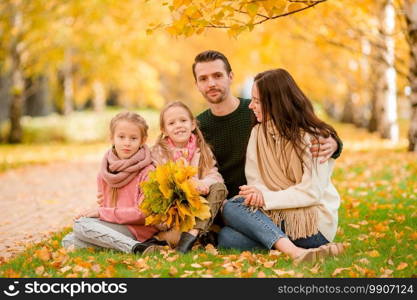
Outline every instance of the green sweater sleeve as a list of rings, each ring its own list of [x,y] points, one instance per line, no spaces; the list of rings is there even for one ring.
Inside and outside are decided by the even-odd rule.
[[[337,142],[338,146],[337,150],[335,151],[331,157],[331,158],[336,159],[341,155],[343,147],[343,143],[341,139],[339,137],[333,136],[331,137],[335,138],[336,142]]]

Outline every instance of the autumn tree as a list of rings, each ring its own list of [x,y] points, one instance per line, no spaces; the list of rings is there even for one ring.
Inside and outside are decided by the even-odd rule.
[[[410,47],[410,53],[409,72],[408,77],[410,85],[410,95],[409,95],[411,111],[410,124],[409,132],[408,133],[409,145],[408,149],[411,151],[417,152],[417,1],[413,0],[404,0],[403,6],[404,10],[404,14],[407,26],[406,29],[407,36]]]
[[[22,137],[22,128],[20,123],[25,97],[25,77],[31,74],[36,74],[38,63],[42,58],[43,45],[48,43],[46,36],[42,43],[39,42],[39,33],[47,29],[47,25],[48,11],[52,11],[54,6],[54,1],[49,1],[45,8],[45,3],[36,0],[32,1],[12,0],[14,1],[5,1],[0,3],[0,30],[2,33],[2,38],[0,42],[1,48],[6,50],[0,53],[0,59],[4,61],[2,72],[4,74],[10,74],[11,80],[11,84],[9,90],[11,97],[9,115],[11,128],[8,139],[9,143],[16,143],[21,141]]]
[[[370,127],[374,126],[379,132],[381,137],[390,139],[395,142],[399,138],[397,118],[397,97],[400,93],[397,86],[400,81],[400,86],[404,86],[404,78],[408,72],[405,63],[407,59],[404,54],[403,42],[404,38],[399,32],[396,22],[398,21],[398,1],[393,0],[375,1],[330,1],[320,4],[325,1],[199,1],[178,0],[164,2],[172,12],[171,24],[157,23],[150,30],[164,26],[171,34],[188,36],[201,33],[210,28],[225,28],[231,36],[236,36],[242,32],[251,31],[260,24],[298,12],[307,11],[301,22],[315,32],[329,43],[351,52],[351,57],[343,67],[348,86],[348,101],[360,102],[349,106],[359,112],[371,104],[370,114],[366,116],[362,113],[352,112],[353,122],[362,126],[367,123]],[[346,36],[345,41],[337,37],[341,30],[347,30],[340,37]],[[307,16],[310,11],[316,12],[311,17]],[[283,27],[288,31],[294,32],[293,28]],[[308,9],[319,4],[318,9]],[[401,47],[395,46],[398,41]],[[358,121],[357,116],[363,116]]]

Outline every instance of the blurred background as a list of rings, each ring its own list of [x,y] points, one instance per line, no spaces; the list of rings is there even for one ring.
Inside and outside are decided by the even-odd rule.
[[[136,110],[144,114],[151,127],[151,136],[158,132],[158,111],[165,103],[175,100],[185,101],[197,114],[207,107],[195,86],[191,66],[196,53],[209,49],[221,50],[230,60],[235,76],[233,87],[236,96],[249,97],[253,77],[257,72],[278,67],[287,69],[314,103],[322,117],[350,124],[376,134],[394,144],[400,143],[410,151],[416,151],[417,129],[417,3],[412,0],[387,0],[373,1],[345,0],[292,1],[288,0],[269,1],[194,1],[188,0],[156,1],[134,0],[119,1],[111,0],[0,0],[0,140],[1,144],[30,143],[98,143],[106,141],[108,120],[117,112],[124,109]]]

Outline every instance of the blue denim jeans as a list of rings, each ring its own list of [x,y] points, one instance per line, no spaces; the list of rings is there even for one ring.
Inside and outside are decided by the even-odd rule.
[[[244,198],[240,197],[236,197],[227,201],[223,209],[222,215],[226,226],[221,229],[218,238],[218,246],[222,248],[233,248],[242,250],[263,249],[271,249],[278,239],[284,237],[288,238],[285,232],[285,228],[279,228],[269,217],[259,210],[253,211],[248,207],[243,204]],[[315,248],[330,242],[319,232],[309,237],[297,239],[292,241],[296,246],[304,248]]]

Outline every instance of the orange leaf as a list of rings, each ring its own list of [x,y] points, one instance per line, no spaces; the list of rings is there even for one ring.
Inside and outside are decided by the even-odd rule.
[[[35,269],[35,273],[39,276],[43,276],[41,275],[43,274],[45,270],[44,266],[40,266]]]
[[[206,252],[208,252],[210,254],[214,255],[218,255],[218,251],[217,250],[212,244],[208,244],[208,246],[207,244],[205,248]]]
[[[380,255],[378,251],[377,250],[374,250],[367,252],[368,256],[373,257],[379,257]]]
[[[346,268],[336,268],[332,274],[332,276],[336,276],[346,270],[350,270],[352,268],[348,267]]]
[[[262,271],[260,271],[257,276],[259,278],[266,278],[266,274]]]
[[[349,224],[347,225],[353,228],[358,229],[360,228],[360,225],[354,224]]]
[[[310,269],[310,271],[312,274],[316,274],[318,273],[320,268],[320,264],[316,264],[313,268]]]
[[[174,275],[178,274],[178,270],[173,266],[170,267],[169,275],[172,276],[176,276]]]
[[[409,265],[407,263],[403,262],[401,262],[397,267],[396,269],[398,270],[402,270],[404,269]]]
[[[47,261],[51,259],[51,254],[48,248],[47,247],[43,247],[35,252],[35,256],[43,261]]]

